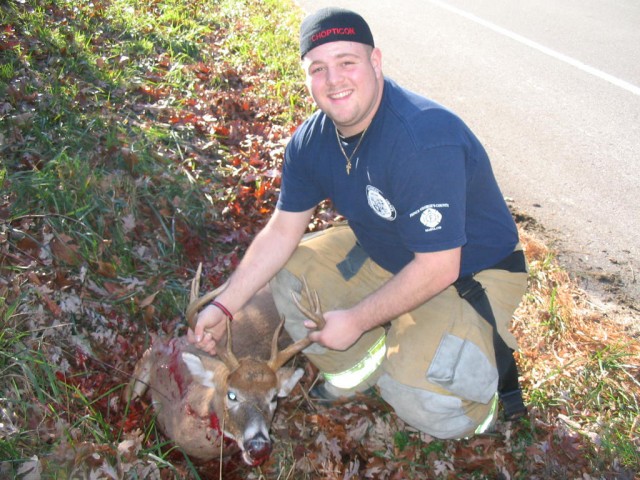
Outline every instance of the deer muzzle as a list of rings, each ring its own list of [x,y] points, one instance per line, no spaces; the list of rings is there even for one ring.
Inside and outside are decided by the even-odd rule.
[[[272,444],[269,438],[265,438],[262,434],[258,434],[257,436],[247,441],[244,446],[245,448],[243,454],[245,462],[255,467],[265,462],[268,458],[272,449]]]

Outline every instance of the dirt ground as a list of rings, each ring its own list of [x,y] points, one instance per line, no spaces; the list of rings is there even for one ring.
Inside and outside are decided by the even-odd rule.
[[[547,229],[531,216],[512,207],[512,211],[520,228],[528,234],[533,236],[547,245],[556,257],[561,267],[567,271],[572,279],[584,292],[595,310],[599,311],[616,320],[625,327],[631,338],[640,339],[640,291],[640,282],[636,278],[632,269],[627,271],[624,275],[619,273],[621,269],[612,261],[612,268],[606,270],[595,266],[585,265],[585,261],[579,256],[563,247],[563,242],[559,241],[556,233]]]

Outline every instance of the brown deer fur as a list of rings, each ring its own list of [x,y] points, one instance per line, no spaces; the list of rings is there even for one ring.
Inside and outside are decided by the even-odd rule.
[[[189,456],[205,461],[219,456],[222,441],[226,455],[240,449],[246,464],[257,465],[267,459],[271,449],[269,433],[278,398],[289,394],[303,374],[302,370],[281,366],[290,358],[311,343],[306,339],[279,352],[279,347],[292,343],[288,337],[280,340],[280,345],[272,345],[272,339],[277,340],[282,324],[269,289],[265,287],[239,312],[227,327],[231,329],[231,345],[226,346],[230,349],[218,348],[218,356],[213,357],[189,344],[185,337],[168,340],[156,339],[137,364],[132,379],[124,395],[132,399],[142,396],[149,389],[160,429]],[[192,287],[192,300],[188,310],[190,325],[194,323],[194,312],[218,293],[220,289],[196,299],[200,273],[199,269]],[[312,304],[318,300],[311,297],[305,284],[307,301]]]

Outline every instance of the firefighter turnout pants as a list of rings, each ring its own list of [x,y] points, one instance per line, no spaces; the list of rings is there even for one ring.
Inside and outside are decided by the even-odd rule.
[[[496,415],[498,378],[492,338],[492,327],[450,286],[438,295],[414,310],[366,333],[346,351],[334,351],[314,343],[303,351],[324,375],[327,390],[338,396],[349,396],[377,385],[383,399],[393,407],[397,415],[412,427],[441,439],[463,438],[484,431],[493,424]],[[391,278],[392,274],[375,264],[357,245],[353,231],[345,225],[305,236],[294,254],[285,267],[270,283],[276,305],[285,319],[285,328],[294,341],[306,336],[308,331],[304,326],[305,317],[291,301],[291,292],[300,292],[302,288],[301,277],[305,277],[310,288],[317,291],[324,311],[349,308],[377,289]],[[527,274],[489,269],[474,276],[484,287],[491,304],[500,335],[511,348],[516,349],[516,340],[507,328],[527,286]]]

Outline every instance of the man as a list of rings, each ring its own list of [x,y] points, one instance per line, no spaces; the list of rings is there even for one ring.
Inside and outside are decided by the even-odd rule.
[[[225,316],[238,311],[259,288],[270,282],[277,307],[286,320],[285,327],[294,340],[306,335],[316,343],[304,351],[323,374],[325,382],[315,393],[324,397],[348,396],[375,385],[397,414],[413,427],[440,438],[458,438],[485,431],[494,421],[499,379],[503,400],[514,394],[518,405],[506,412],[513,417],[524,413],[511,349],[516,346],[507,326],[527,286],[526,264],[518,246],[517,229],[494,178],[487,154],[477,139],[459,118],[438,104],[403,89],[382,74],[382,56],[363,17],[348,10],[327,7],[307,17],[301,25],[300,47],[307,88],[320,109],[297,129],[286,149],[280,198],[272,218],[254,240],[223,293],[199,315],[195,332],[189,332],[190,341],[212,354],[225,329]],[[326,325],[319,331],[293,307],[289,292],[300,290],[303,275],[321,298]],[[328,197],[349,224],[303,237],[317,203]],[[502,379],[505,370],[511,370],[510,381]]]

